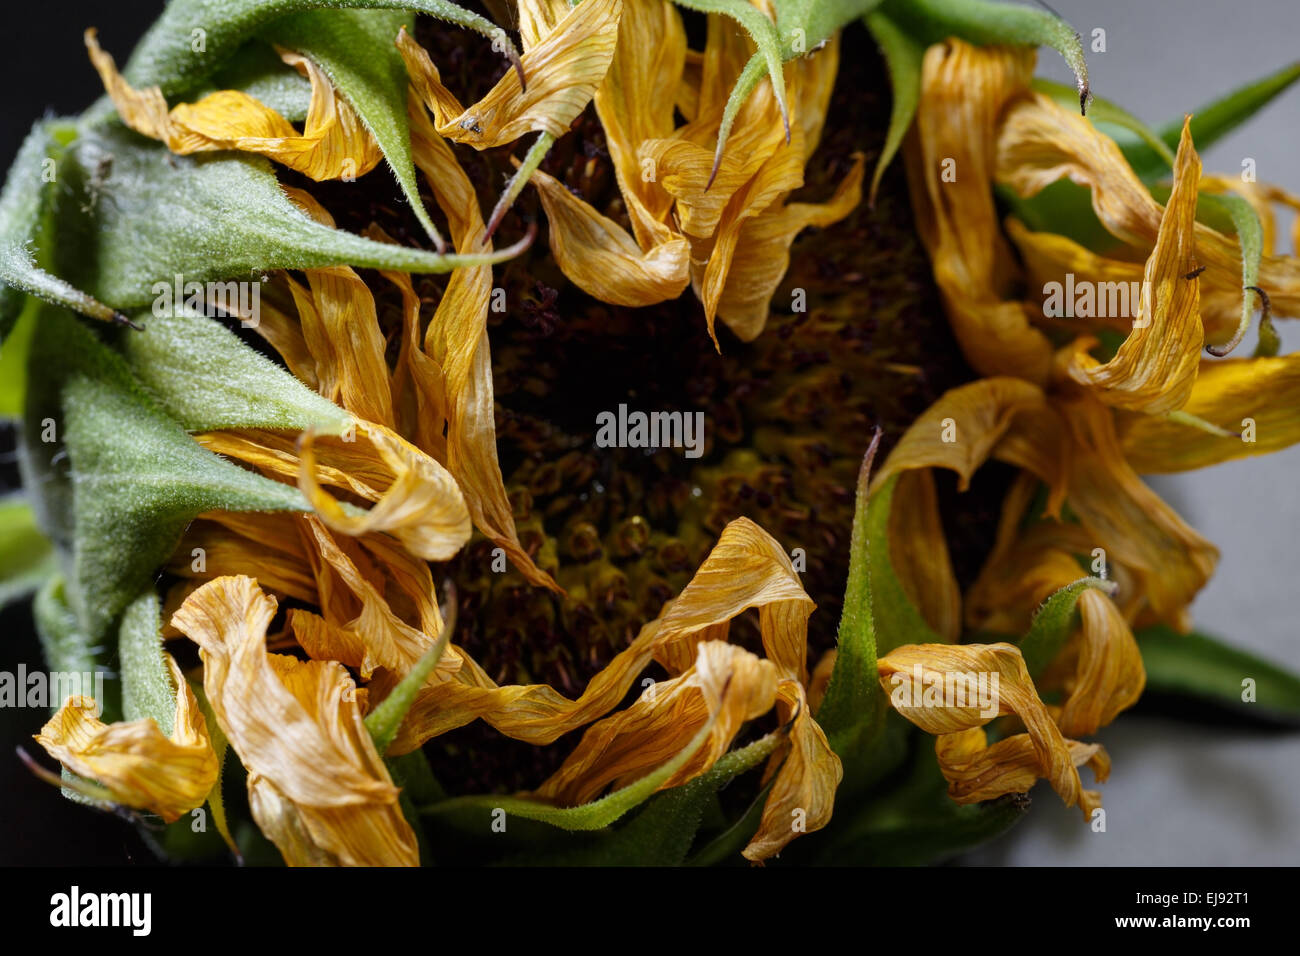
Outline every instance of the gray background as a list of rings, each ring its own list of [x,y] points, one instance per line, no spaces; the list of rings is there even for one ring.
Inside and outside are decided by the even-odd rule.
[[[1127,714],[1096,735],[1113,757],[1113,774],[1103,790],[1108,832],[1094,834],[1075,810],[1065,811],[1048,787],[1039,783],[1030,817],[1005,840],[967,856],[964,862],[981,864],[1156,865],[1300,864],[1300,734],[1264,735]],[[1094,27],[1106,29],[1107,52],[1087,54],[1093,90],[1155,126],[1296,60],[1300,53],[1300,4],[1295,0],[1054,0],[1052,6],[1088,40]],[[1179,475],[1152,478],[1150,484],[1223,553],[1217,574],[1192,607],[1196,627],[1296,670],[1300,668],[1300,649],[1292,608],[1300,592],[1300,498],[1295,489],[1300,467],[1299,445],[1282,452]],[[1201,154],[1206,172],[1239,173],[1244,156],[1256,159],[1258,178],[1300,193],[1300,83],[1243,126]],[[1064,83],[1073,80],[1058,54],[1046,48],[1039,53],[1040,74]],[[1283,353],[1300,350],[1300,327],[1282,322]],[[1290,217],[1279,217],[1279,252],[1290,252]],[[1255,340],[1254,329],[1238,352],[1249,355]]]

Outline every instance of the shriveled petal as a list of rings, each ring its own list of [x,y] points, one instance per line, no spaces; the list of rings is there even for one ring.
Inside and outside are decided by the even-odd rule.
[[[542,131],[559,138],[587,105],[603,79],[613,57],[623,0],[595,0],[571,7],[546,35],[527,47],[521,62],[528,89],[521,89],[519,76],[511,70],[479,101],[461,112],[453,112],[459,104],[441,83],[439,73],[426,52],[403,30],[397,41],[415,88],[434,116],[439,135],[481,150],[511,144],[530,131]],[[534,24],[554,11],[531,9],[548,6],[547,0],[523,0],[520,5]]]
[[[919,233],[931,257],[935,277],[959,345],[972,367],[983,375],[1016,375],[1038,383],[1046,381],[1053,354],[1046,336],[1031,326],[1025,305],[1011,300],[1014,285],[1013,258],[1001,232],[992,190],[998,123],[1006,106],[1026,94],[1034,62],[1033,51],[1025,47],[976,47],[954,38],[930,48],[924,57],[915,133],[905,147],[910,190]]]
[[[714,721],[704,744],[662,787],[679,786],[707,770],[725,753],[744,723],[769,711],[775,703],[779,674],[774,664],[725,641],[705,641],[696,648],[696,661],[679,677],[648,686],[632,706],[592,725],[564,763],[535,793],[537,797],[563,805],[578,805],[594,798],[616,779],[624,786],[667,761],[686,746],[711,717]]]
[[[1046,777],[1067,807],[1078,805],[1085,795],[1067,743],[1037,694],[1018,648],[1006,643],[985,645],[949,645],[939,644],[903,645],[880,659],[877,664],[880,683],[895,710],[922,729],[936,735],[951,734],[981,726],[999,714],[1015,714],[1024,722],[1036,757],[1036,775]],[[982,680],[988,699],[981,701],[974,682]],[[945,685],[963,692],[945,693]]]
[[[814,605],[804,592],[783,548],[753,522],[743,518],[730,522],[712,552],[679,597],[668,604],[659,618],[645,625],[631,644],[594,677],[578,700],[569,700],[547,685],[497,686],[467,655],[454,680],[436,680],[421,690],[389,752],[406,753],[432,737],[480,718],[504,734],[528,742],[545,744],[606,714],[621,701],[634,680],[654,658],[677,676],[694,661],[699,643],[726,638],[728,621],[752,607],[760,609],[760,630],[768,659],[777,666],[780,677],[803,681],[806,677],[806,625]],[[379,678],[373,686],[382,692],[388,685]]]
[[[1082,624],[1078,638],[1076,673],[1066,686],[1066,695],[1057,723],[1063,733],[1070,736],[1085,736],[1108,724],[1121,712],[1136,703],[1145,686],[1145,672],[1140,651],[1126,620],[1108,596],[1100,591],[1086,590],[1078,597]]]
[[[213,580],[189,596],[171,623],[201,646],[205,691],[218,721],[249,774],[250,805],[257,823],[292,865],[415,865],[419,859],[414,834],[398,807],[398,793],[364,726],[355,685],[341,664],[267,654],[264,643],[267,627],[275,613],[275,604],[247,577],[226,577]]]
[[[565,276],[590,295],[602,301],[617,305],[639,307],[677,298],[690,280],[690,244],[686,239],[672,236],[664,226],[652,235],[656,240],[645,251],[618,225],[575,196],[561,183],[541,171],[535,171],[530,181],[537,189],[548,221],[551,251]]]
[[[941,771],[948,782],[950,797],[959,804],[976,803],[1009,794],[1028,792],[1041,775],[1039,757],[1032,738],[1026,733],[1013,735],[989,746],[984,728],[972,728],[966,731],[938,736],[935,743],[936,755]],[[1104,782],[1109,773],[1109,761],[1101,745],[1065,740],[1074,767],[1089,764],[1098,782]],[[1081,790],[1080,803],[1086,818],[1102,803],[1097,791]]]
[[[778,687],[778,704],[783,721],[793,719],[787,746],[773,755],[772,766],[778,766],[757,830],[741,854],[752,861],[762,861],[777,854],[800,833],[819,830],[830,822],[836,789],[843,777],[842,763],[830,746],[824,732],[816,722],[802,685],[795,681],[785,680]]]
[[[946,641],[957,641],[961,630],[961,597],[952,566],[940,517],[933,475],[928,469],[904,471],[895,490],[888,528],[893,568],[904,591],[934,632]]]
[[[1187,276],[1195,267],[1194,227],[1201,163],[1191,143],[1190,118],[1185,122],[1174,172],[1174,186],[1162,216],[1156,241],[1145,268],[1139,309],[1133,328],[1112,359],[1101,363],[1082,350],[1075,352],[1069,370],[1070,377],[1094,390],[1102,402],[1124,408],[1158,415],[1182,407],[1190,394],[1196,377],[1205,336],[1200,317],[1199,283]]]
[[[381,149],[352,106],[338,94],[321,68],[308,59],[292,51],[279,50],[282,60],[310,79],[312,94],[302,134],[298,133],[286,119],[244,92],[229,90],[212,93],[194,104],[180,104],[170,111],[158,87],[136,90],[118,73],[112,57],[99,47],[94,29],[85,32],[85,41],[91,60],[124,123],[139,133],[165,143],[172,152],[182,155],[217,150],[236,150],[261,154],[317,181],[359,176],[371,170],[384,158]]]
[[[95,717],[92,699],[70,697],[34,738],[48,753],[77,775],[97,782],[119,804],[156,813],[169,823],[204,803],[218,777],[218,764],[198,702],[172,656],[164,655],[176,687],[176,705],[172,735],[165,735],[151,718],[108,724]]]
[[[473,524],[507,552],[514,566],[533,584],[559,590],[552,578],[540,569],[520,543],[497,455],[491,361],[486,321],[493,287],[490,265],[455,269],[425,335],[424,352],[441,373],[443,395],[429,398],[432,404],[446,412],[446,465],[463,491]],[[461,251],[481,248],[486,230],[474,188],[447,144],[433,129],[428,117],[413,99],[408,103],[414,161],[429,182],[438,205],[447,216],[454,246]]]
[[[674,127],[674,99],[687,55],[685,31],[677,7],[654,0],[624,0],[614,57],[604,79],[595,92],[594,101],[616,177],[638,244],[648,250],[672,236],[666,225],[672,197],[659,187],[654,177],[647,177],[638,152],[641,143],[670,136]],[[553,231],[557,227],[549,207],[547,213]]]
[[[1128,335],[1138,310],[1146,263],[1100,255],[1064,236],[1048,232],[1032,232],[1012,217],[1005,224],[1025,267],[1027,288],[1042,291],[1044,312],[1056,312],[1059,303],[1061,315],[1045,314],[1044,321],[1055,323],[1067,331],[1111,329]],[[1208,344],[1223,344],[1235,333],[1241,310],[1240,277],[1216,271],[1199,275],[1200,315]],[[1066,302],[1070,275],[1074,277],[1075,302]]]
[[[1284,356],[1203,361],[1195,384],[1183,411],[1243,436],[1223,437],[1162,417],[1135,415],[1123,417],[1118,424],[1125,456],[1136,471],[1143,474],[1181,472],[1239,458],[1276,451],[1300,442],[1300,353]]]
[[[1106,554],[1131,568],[1156,615],[1182,630],[1190,626],[1185,608],[1210,578],[1218,558],[1218,549],[1189,526],[1142,481],[1127,462],[1117,436],[1111,411],[1092,396],[1085,395],[1060,403],[1076,449],[1069,462],[1069,506]]]
[[[225,430],[196,436],[202,445],[215,452],[245,461],[278,478],[295,480],[324,522],[339,532],[355,536],[375,532],[390,533],[413,554],[433,561],[451,558],[468,540],[472,529],[466,503],[457,483],[443,466],[389,430],[375,423],[359,422],[349,435],[304,435],[299,443],[283,433],[256,429]],[[367,512],[348,511],[323,488],[324,483],[348,491],[375,503]]]
[[[996,179],[1028,198],[1052,183],[1066,177],[1091,189],[1093,210],[1107,230],[1121,241],[1146,253],[1156,242],[1161,222],[1161,208],[1125,160],[1117,145],[1086,119],[1039,93],[1019,99],[1007,112],[998,134]],[[1268,291],[1275,315],[1293,317],[1300,315],[1300,257],[1265,254],[1261,260],[1258,284]],[[1197,261],[1225,282],[1238,282],[1242,272],[1242,253],[1236,236],[1226,236],[1201,222],[1194,226]]]
[[[305,270],[309,291],[290,277],[288,284],[298,311],[304,341],[315,362],[319,393],[363,419],[391,428],[394,423],[388,366],[385,357],[386,343],[380,330],[374,297],[356,271],[346,266]],[[331,215],[305,191],[282,186],[292,202],[312,219],[332,228],[335,224]]]
[[[797,235],[807,227],[824,228],[847,216],[861,201],[864,158],[858,153],[851,168],[828,201],[820,204],[776,202],[751,218],[730,219],[721,230],[700,282],[700,293],[712,331],[712,319],[716,315],[743,341],[751,341],[761,333],[769,316],[771,299],[789,266],[790,248]]]
[[[911,425],[871,483],[875,491],[893,475],[909,469],[943,467],[957,472],[960,490],[966,489],[973,474],[996,450],[1019,414],[1046,408],[1046,400],[1041,389],[1031,383],[1018,378],[997,377],[983,379],[948,391]]]

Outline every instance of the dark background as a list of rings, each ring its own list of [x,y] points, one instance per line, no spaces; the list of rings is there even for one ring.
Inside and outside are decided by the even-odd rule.
[[[164,3],[141,0],[40,0],[34,3],[6,3],[4,56],[0,56],[0,83],[4,105],[0,115],[0,168],[7,170],[30,125],[46,113],[65,115],[79,113],[103,92],[86,54],[82,36],[85,27],[97,26],[101,45],[123,65],[139,36],[157,16]],[[89,865],[154,862],[154,857],[127,822],[66,801],[53,787],[33,777],[20,762],[14,749],[20,745],[49,768],[55,765],[31,738],[49,715],[43,710],[0,707],[0,864]],[[14,672],[21,661],[30,669],[44,668],[27,601],[0,611],[0,671]],[[18,485],[11,425],[0,425],[0,477],[6,490]]]

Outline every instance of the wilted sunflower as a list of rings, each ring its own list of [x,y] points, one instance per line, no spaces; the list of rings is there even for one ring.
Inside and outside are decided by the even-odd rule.
[[[1158,132],[1090,93],[1079,37],[1053,14],[973,0],[787,3],[716,0],[525,0],[476,12],[418,0],[173,0],[121,70],[89,29],[85,45],[107,95],[79,117],[39,121],[19,153],[0,201],[0,318],[13,414],[21,416],[25,503],[6,504],[4,544],[29,591],[52,672],[109,672],[101,697],[70,696],[37,735],[73,799],[137,814],[165,854],[318,864],[414,865],[423,862],[923,861],[950,855],[1010,828],[1039,778],[1097,827],[1102,799],[1079,775],[1105,781],[1110,761],[1092,737],[1159,679],[1166,688],[1216,661],[1216,678],[1188,689],[1221,696],[1260,663],[1188,632],[1188,605],[1212,573],[1218,553],[1138,478],[1275,450],[1300,439],[1300,365],[1278,351],[1271,318],[1300,316],[1300,259],[1273,254],[1273,206],[1300,203],[1278,188],[1203,175],[1197,152],[1297,78],[1292,68]],[[1036,47],[1056,48],[1078,75],[1077,91],[1032,79]],[[1273,670],[1259,706],[1294,715],[1293,679]],[[1257,354],[1227,358],[1259,310]]]

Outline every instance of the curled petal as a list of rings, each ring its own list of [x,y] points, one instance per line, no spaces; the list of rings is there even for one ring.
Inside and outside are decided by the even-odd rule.
[[[895,474],[909,469],[943,467],[957,472],[960,490],[966,489],[973,474],[996,450],[1020,413],[1045,408],[1046,402],[1042,390],[1023,379],[1002,377],[984,379],[951,390],[915,420],[872,481],[873,492]]]
[[[1027,733],[1017,734],[988,746],[984,728],[972,728],[968,730],[936,737],[936,755],[941,771],[948,782],[950,797],[959,804],[978,803],[1008,794],[1028,792],[1042,774],[1038,754],[1031,736]],[[1090,765],[1099,784],[1105,781],[1109,771],[1109,760],[1101,745],[1065,740],[1073,767]],[[1080,804],[1087,819],[1102,803],[1097,791],[1081,790]]]
[[[536,791],[535,796],[564,805],[578,805],[591,800],[617,779],[622,787],[672,758],[713,717],[708,739],[663,786],[677,786],[708,770],[728,749],[743,724],[769,711],[774,705],[779,677],[776,665],[725,641],[707,641],[697,646],[695,663],[678,678],[650,685],[630,707],[591,726],[562,766]]]
[[[406,753],[432,737],[480,718],[510,737],[543,745],[610,712],[653,658],[677,675],[694,661],[698,644],[725,637],[729,621],[749,608],[758,607],[764,648],[782,678],[805,679],[806,624],[814,605],[803,590],[784,550],[754,522],[741,518],[727,525],[710,555],[680,596],[668,605],[659,618],[645,625],[632,643],[593,678],[577,701],[566,698],[548,685],[497,686],[467,655],[453,680],[436,680],[421,690],[389,752]],[[382,691],[389,685],[381,678],[372,686]]]
[[[205,692],[218,721],[248,773],[250,807],[260,828],[277,845],[290,865],[414,865],[419,861],[414,834],[398,807],[398,793],[363,724],[357,689],[341,664],[267,654],[265,647],[266,630],[277,606],[247,577],[217,578],[191,594],[172,618],[173,625],[197,643],[203,652]]]
[[[1108,724],[1121,712],[1136,703],[1145,686],[1145,672],[1140,651],[1127,622],[1107,594],[1091,589],[1083,592],[1079,598],[1082,627],[1077,639],[1077,662],[1075,674],[1066,685],[1066,696],[1057,723],[1063,733],[1070,736],[1085,736]]]
[[[1164,417],[1133,415],[1122,418],[1119,425],[1124,455],[1135,470],[1143,474],[1181,472],[1239,458],[1276,451],[1300,442],[1300,418],[1295,411],[1300,404],[1300,353],[1285,356],[1204,361],[1183,411],[1233,432],[1241,432],[1242,438],[1217,436]]]
[[[546,34],[527,46],[521,62],[528,89],[522,90],[518,74],[510,70],[482,99],[463,111],[453,112],[460,105],[441,83],[439,73],[425,51],[403,30],[396,41],[416,90],[433,114],[439,135],[481,150],[510,144],[532,130],[560,137],[591,100],[613,58],[623,0],[596,0],[570,7]],[[542,0],[528,0],[520,5],[531,24],[555,15]]]
[[[1090,388],[1106,403],[1156,415],[1183,407],[1194,385],[1205,337],[1200,316],[1199,283],[1186,277],[1195,267],[1194,229],[1200,162],[1190,140],[1190,118],[1185,122],[1174,172],[1174,186],[1163,214],[1155,243],[1145,268],[1139,310],[1131,332],[1112,359],[1102,364],[1082,350],[1075,352],[1068,372],[1072,378]]]
[[[1034,53],[1026,47],[976,47],[952,38],[929,49],[924,58],[915,134],[905,147],[909,184],[919,232],[933,263],[935,278],[961,350],[974,369],[985,375],[1016,375],[1041,384],[1047,378],[1053,353],[1046,337],[1030,325],[1026,307],[1010,299],[1016,277],[1009,266],[1014,260],[1002,236],[991,187],[996,157],[998,124],[1005,109],[1027,93]]]
[[[558,265],[568,278],[590,295],[610,304],[638,307],[677,298],[689,282],[690,246],[686,239],[672,236],[662,227],[652,235],[654,240],[645,251],[618,225],[575,196],[561,182],[538,170],[529,181],[537,188],[549,225],[550,247]]]
[[[166,735],[151,718],[105,725],[94,716],[91,699],[70,697],[34,739],[74,774],[97,782],[115,803],[156,813],[169,823],[204,803],[218,778],[218,764],[198,702],[172,656],[164,655],[176,687],[176,706],[172,734]]]
[[[94,29],[85,32],[85,42],[91,59],[123,122],[135,131],[165,143],[172,152],[182,155],[215,150],[236,150],[261,154],[317,181],[358,176],[370,171],[384,158],[379,146],[352,106],[339,96],[322,69],[304,56],[281,49],[281,59],[310,79],[312,94],[303,131],[300,135],[285,118],[242,91],[226,90],[210,94],[194,104],[182,104],[169,111],[159,88],[133,89],[117,71],[112,57],[99,47]]]
[[[1083,526],[1110,558],[1130,568],[1156,615],[1184,631],[1189,625],[1185,608],[1210,578],[1218,558],[1218,549],[1189,526],[1138,477],[1123,455],[1111,411],[1091,396],[1085,395],[1060,403],[1076,451],[1069,460],[1069,504]]]
[[[771,790],[765,803],[758,829],[742,853],[748,860],[761,861],[777,854],[801,832],[813,832],[827,825],[831,819],[835,792],[843,776],[842,763],[830,746],[824,732],[814,719],[802,685],[795,681],[785,679],[778,688],[778,705],[783,720],[793,720],[787,746],[773,755],[772,766],[777,767]]]
[[[1036,775],[1046,777],[1067,807],[1078,805],[1086,798],[1067,743],[1036,692],[1018,648],[1008,644],[975,645],[908,644],[891,651],[877,662],[880,683],[895,710],[925,731],[936,735],[953,734],[981,726],[1000,714],[1016,714],[1024,724],[1035,756]]]

